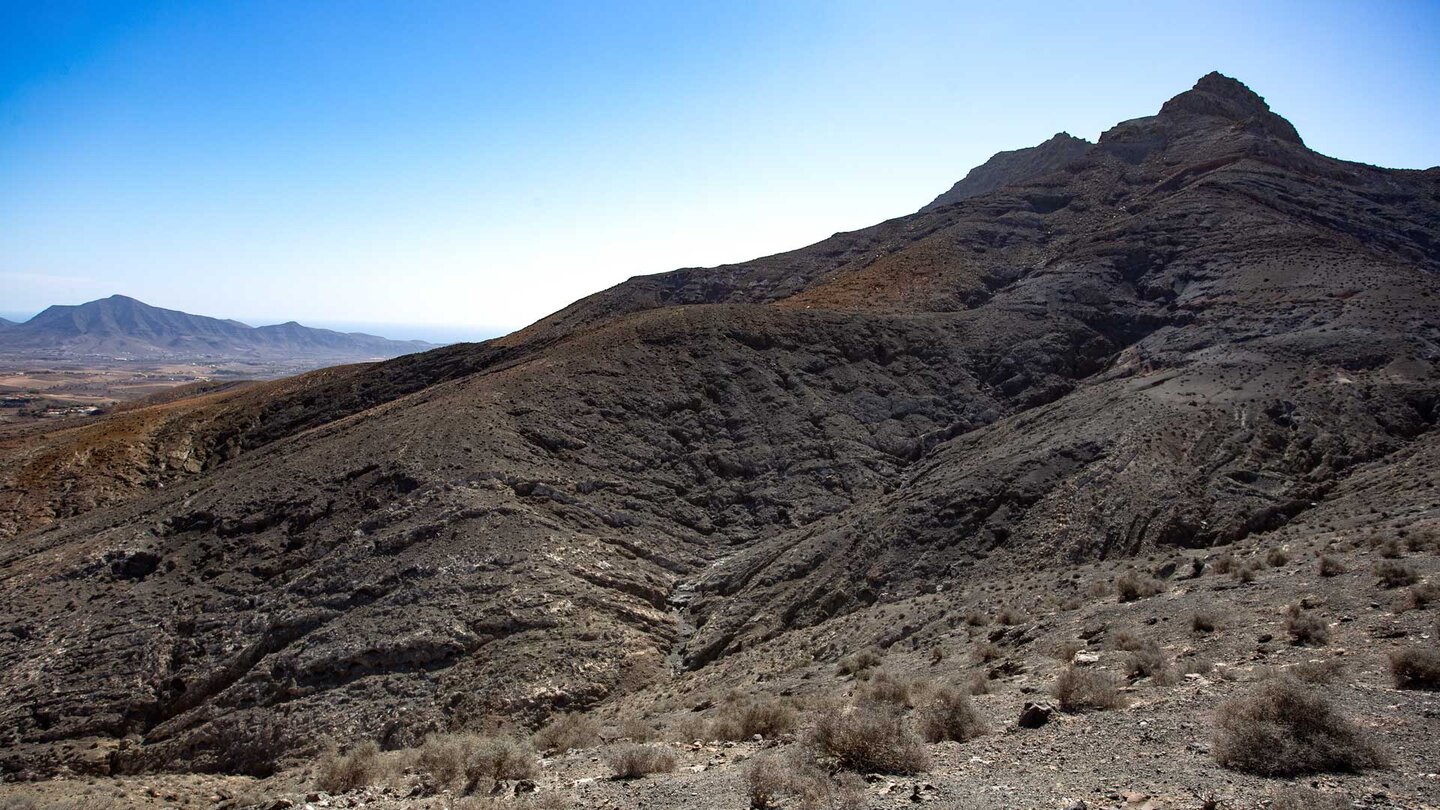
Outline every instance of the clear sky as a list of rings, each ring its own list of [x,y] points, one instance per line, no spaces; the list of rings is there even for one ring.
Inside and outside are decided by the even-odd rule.
[[[1247,82],[1324,154],[1388,166],[1418,168],[1440,164],[1440,2],[918,2],[662,1],[641,3],[379,0],[71,3],[64,0],[0,0],[0,312],[27,312],[121,292],[161,306],[241,320],[445,325],[480,331],[512,329],[632,275],[753,258],[916,210],[996,150],[1032,145],[1061,130],[1090,139],[1118,120],[1147,115],[1213,68]]]

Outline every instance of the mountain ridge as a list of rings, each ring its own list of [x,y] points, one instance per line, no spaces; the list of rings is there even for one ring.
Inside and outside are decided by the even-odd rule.
[[[131,297],[118,294],[77,305],[53,305],[23,323],[9,325],[0,341],[0,351],[30,350],[102,354],[131,354],[143,357],[180,356],[252,356],[272,358],[325,358],[348,359],[391,357],[435,347],[421,341],[397,341],[362,333],[344,333],[301,326],[297,322],[253,327],[236,320],[220,319],[151,306]]]

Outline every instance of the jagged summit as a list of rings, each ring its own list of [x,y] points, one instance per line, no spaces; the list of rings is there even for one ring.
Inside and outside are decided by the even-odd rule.
[[[1274,113],[1264,99],[1240,81],[1216,72],[1212,72],[1199,79],[1193,88],[1170,99],[1161,108],[1160,117],[1182,118],[1188,116],[1199,116],[1222,119],[1251,128],[1258,127],[1271,136],[1298,144],[1304,143],[1295,128],[1284,118]]]

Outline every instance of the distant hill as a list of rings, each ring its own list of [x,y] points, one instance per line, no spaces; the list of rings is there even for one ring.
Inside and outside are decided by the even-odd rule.
[[[306,327],[294,322],[255,328],[235,320],[224,320],[155,307],[121,294],[75,306],[53,305],[24,323],[16,324],[6,321],[0,324],[0,353],[9,352],[126,356],[141,358],[180,357],[227,357],[269,359],[361,359],[388,358],[433,348],[434,344],[418,341],[398,341],[361,333],[347,333]]]

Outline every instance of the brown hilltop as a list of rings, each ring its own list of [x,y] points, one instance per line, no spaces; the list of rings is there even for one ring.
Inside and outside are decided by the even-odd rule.
[[[1211,548],[1345,519],[1392,496],[1419,530],[1436,522],[1434,490],[1408,485],[1438,449],[1440,333],[1440,187],[1433,173],[1381,169],[1322,157],[1240,82],[1212,73],[1150,117],[1124,122],[1062,160],[1006,161],[1003,182],[894,220],[755,262],[636,278],[585,299],[507,338],[250,388],[204,408],[228,408],[222,429],[201,430],[202,471],[169,477],[165,488],[10,540],[0,561],[3,754],[8,766],[229,769],[314,750],[325,737],[403,744],[492,716],[531,724],[560,709],[602,706],[658,684],[701,684],[784,644],[831,656],[825,633],[868,611],[1009,576],[1181,548]]]

